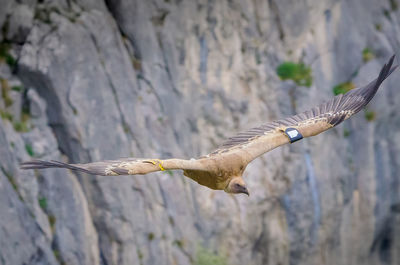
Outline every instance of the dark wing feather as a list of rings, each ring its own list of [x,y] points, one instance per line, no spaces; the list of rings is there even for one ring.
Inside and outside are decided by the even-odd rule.
[[[52,160],[50,161],[36,160],[28,161],[21,163],[21,169],[34,169],[57,168],[65,168],[90,174],[97,175],[111,176],[120,175],[128,175],[145,174],[157,171],[181,169],[184,170],[199,170],[197,171],[205,170],[204,165],[195,160],[171,159],[162,160],[156,159],[147,159],[125,158],[117,160],[109,160],[84,164],[70,164]]]
[[[65,168],[90,174],[97,175],[128,175],[128,170],[122,166],[137,161],[132,159],[127,160],[121,159],[122,160],[107,161],[97,162],[85,164],[70,164],[53,160],[49,161],[37,160],[28,161],[21,163],[21,169],[34,169],[57,168]]]
[[[275,141],[271,134],[277,133],[282,135],[285,128],[293,127],[299,130],[304,137],[312,136],[320,133],[328,129],[337,125],[354,114],[360,111],[363,107],[367,105],[376,93],[381,84],[398,66],[391,67],[395,58],[394,54],[382,68],[378,77],[366,86],[354,89],[345,94],[341,94],[336,96],[329,101],[302,113],[289,117],[285,119],[271,122],[238,134],[224,142],[221,147],[211,154],[225,153],[229,150],[239,148],[246,149],[250,143],[264,137],[271,137],[271,141]],[[275,144],[267,144],[264,152],[259,151],[254,154],[264,153],[276,147]],[[277,143],[286,143],[290,140],[284,141],[276,139]]]

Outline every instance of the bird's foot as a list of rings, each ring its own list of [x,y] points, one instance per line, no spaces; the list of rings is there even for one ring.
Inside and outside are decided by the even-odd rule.
[[[165,171],[165,168],[163,166],[163,161],[159,159],[151,159],[149,160],[145,160],[142,162],[146,163],[150,163],[154,165],[158,165],[158,167],[159,167],[161,171]]]

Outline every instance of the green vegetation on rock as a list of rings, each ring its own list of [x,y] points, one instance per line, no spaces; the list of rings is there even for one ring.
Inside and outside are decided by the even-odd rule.
[[[13,124],[14,130],[18,132],[28,132],[30,128],[29,127],[28,122],[30,118],[30,114],[29,107],[24,106],[23,104],[20,119],[14,119],[13,115],[8,111],[3,109],[0,109],[0,116],[3,120],[7,120],[14,123]],[[9,93],[11,90],[20,92],[24,91],[22,86],[14,86],[10,88],[10,87],[7,80],[2,78],[0,78],[0,82],[1,96],[2,99],[6,108],[10,107],[14,103],[12,98],[10,97]]]
[[[148,237],[148,240],[151,241],[155,238],[155,237],[154,233],[150,232],[147,237]]]
[[[11,87],[11,90],[18,92],[22,92],[23,91],[23,87],[21,86],[15,86]]]
[[[30,131],[29,130],[27,123],[23,121],[18,121],[13,123],[14,129],[15,131],[23,133],[26,132]]]
[[[11,46],[10,45],[9,43],[5,42],[1,43],[0,44],[0,62],[4,61],[5,62],[11,67],[14,67],[16,64],[16,60],[11,54],[9,51]]]
[[[182,249],[184,244],[182,240],[177,239],[173,241],[173,244]]]
[[[390,1],[390,6],[392,11],[397,11],[398,9],[398,5],[397,0],[390,0],[389,3]]]
[[[390,11],[386,9],[385,9],[382,11],[384,16],[390,21],[391,21]]]
[[[29,155],[29,156],[33,157],[34,155],[33,147],[29,144],[25,144],[25,148],[27,152]]]
[[[24,133],[29,131],[31,129],[28,123],[28,122],[30,118],[29,109],[22,107],[22,113],[21,111],[20,121],[15,121],[13,124],[14,130],[18,132]]]
[[[217,254],[212,252],[213,251],[208,250],[203,247],[199,247],[197,250],[196,257],[194,264],[197,265],[226,265],[228,264],[226,258],[221,256]]]
[[[14,178],[11,174],[7,173],[6,174],[3,170],[4,175],[5,174],[13,188],[18,194],[19,190],[18,192],[18,186]]]
[[[373,111],[369,110],[365,110],[365,119],[370,122],[375,120],[376,118],[376,113]]]
[[[310,67],[305,65],[304,63],[284,62],[278,66],[276,70],[279,77],[283,80],[293,80],[297,85],[309,87],[312,85],[312,72]]]
[[[44,197],[42,197],[38,199],[38,201],[39,205],[43,211],[46,211],[47,209],[47,199]]]
[[[55,229],[56,217],[52,215],[48,215],[48,220],[52,233],[54,233]]]
[[[344,129],[343,131],[343,135],[345,138],[349,137],[351,133],[348,129]]]
[[[59,250],[55,249],[53,249],[53,254],[56,259],[60,264],[61,262],[61,256]]]
[[[12,114],[4,110],[1,110],[0,108],[0,117],[4,120],[9,120],[11,122],[13,121],[13,117]]]
[[[8,107],[12,105],[13,103],[13,101],[9,95],[10,88],[6,79],[0,78],[1,94],[3,100],[6,107]]]
[[[375,57],[375,54],[368,48],[364,48],[362,52],[362,57],[364,62],[367,62],[371,60]]]
[[[0,169],[7,178],[12,186],[14,190],[18,195],[18,199],[19,197],[20,201],[24,201],[24,200],[19,190],[17,181],[15,179],[11,173],[12,172],[9,172],[2,167],[0,167]]]
[[[139,249],[137,249],[137,255],[140,261],[142,261],[144,256],[141,250]]]
[[[351,82],[346,82],[336,85],[333,89],[334,96],[335,95],[344,94],[355,88],[355,85]]]

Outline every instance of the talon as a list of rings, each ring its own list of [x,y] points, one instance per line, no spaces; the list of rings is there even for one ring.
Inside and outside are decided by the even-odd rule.
[[[149,160],[146,160],[142,162],[149,163],[150,163],[154,165],[158,165],[161,171],[165,171],[165,170],[162,164],[163,163],[162,160],[158,159],[153,159]]]

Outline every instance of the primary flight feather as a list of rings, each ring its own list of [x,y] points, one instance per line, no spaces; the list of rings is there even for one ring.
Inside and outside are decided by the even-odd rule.
[[[257,157],[279,146],[308,137],[316,135],[337,125],[362,109],[373,98],[382,82],[398,67],[392,67],[395,55],[393,55],[380,71],[378,77],[367,85],[336,96],[330,100],[305,112],[280,120],[271,122],[238,134],[230,138],[217,150],[205,156],[195,159],[188,160],[180,159],[168,159],[164,160],[154,159],[143,159],[131,158],[105,161],[83,164],[69,164],[61,162],[36,160],[21,163],[21,169],[67,168],[90,174],[110,176],[146,174],[151,172],[167,170],[183,170],[184,175],[209,188],[235,194],[242,193],[249,195],[246,185],[242,177],[243,172],[248,164]]]

